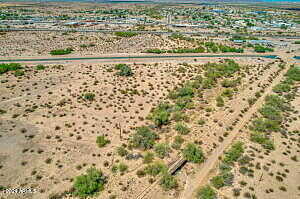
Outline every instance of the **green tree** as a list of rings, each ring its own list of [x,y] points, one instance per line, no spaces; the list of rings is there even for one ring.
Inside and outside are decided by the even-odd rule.
[[[153,148],[155,141],[158,137],[153,131],[151,131],[149,127],[143,126],[142,127],[138,127],[136,130],[136,133],[132,136],[131,141],[133,147],[142,149],[144,150]]]
[[[75,195],[81,198],[86,198],[86,197],[95,195],[98,192],[104,190],[104,185],[106,182],[106,178],[103,174],[101,170],[97,170],[97,169],[93,167],[87,170],[87,174],[82,175],[75,178],[74,185],[73,185],[75,192],[74,190],[74,195]]]

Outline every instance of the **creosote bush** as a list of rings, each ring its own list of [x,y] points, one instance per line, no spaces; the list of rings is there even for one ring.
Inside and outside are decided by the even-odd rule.
[[[74,195],[79,197],[81,198],[85,198],[89,196],[92,196],[101,191],[104,190],[104,186],[106,182],[106,178],[103,174],[101,170],[97,170],[97,169],[93,167],[89,169],[88,169],[86,174],[76,177],[74,183],[73,188],[74,186]]]
[[[105,136],[98,136],[96,140],[96,142],[99,147],[103,147],[110,143],[110,140],[106,139]]]
[[[190,130],[187,126],[186,124],[182,123],[176,123],[175,128],[176,131],[183,135],[185,135],[189,134]]]
[[[50,54],[53,55],[64,55],[72,53],[74,50],[71,48],[67,48],[65,49],[58,49],[50,51]]]
[[[115,66],[115,70],[116,69],[120,71],[116,73],[117,75],[122,76],[127,76],[125,77],[132,76],[133,74],[133,72],[131,68],[125,64],[118,64]]]
[[[85,93],[83,96],[84,99],[89,101],[93,101],[95,97],[95,94],[93,93]]]
[[[197,199],[217,199],[217,195],[215,191],[211,186],[207,185],[208,186],[202,187],[200,188],[197,193]]]
[[[198,147],[194,144],[193,143],[189,143],[183,150],[182,153],[185,159],[188,161],[195,163],[201,163],[204,161],[204,157],[205,158],[203,153],[200,147]]]
[[[233,144],[229,150],[225,152],[224,160],[223,158],[224,163],[229,164],[231,164],[235,162],[241,157],[244,152],[243,142],[242,144],[242,142],[238,142],[234,144]]]
[[[164,174],[160,181],[160,185],[164,188],[162,189],[169,190],[174,189],[178,187],[178,183],[175,177],[169,174]]]
[[[153,176],[156,176],[160,174],[167,174],[167,167],[164,163],[160,162],[155,162],[146,166],[144,170],[146,174]]]
[[[131,138],[131,143],[133,147],[142,149],[143,150],[150,149],[154,147],[155,141],[158,137],[158,135],[152,131],[151,130],[149,127],[143,126],[142,127],[138,127],[136,130],[136,132]]]

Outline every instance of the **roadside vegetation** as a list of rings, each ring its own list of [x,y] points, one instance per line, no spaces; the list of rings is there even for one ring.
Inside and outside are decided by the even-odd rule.
[[[71,54],[74,50],[71,48],[67,48],[65,49],[58,49],[50,51],[50,54],[53,55],[62,55]]]
[[[138,35],[137,33],[133,32],[115,32],[115,35],[119,37],[132,37]]]
[[[15,63],[10,63],[8,64],[0,64],[0,75],[10,71],[20,71],[18,70],[22,69],[21,64]]]

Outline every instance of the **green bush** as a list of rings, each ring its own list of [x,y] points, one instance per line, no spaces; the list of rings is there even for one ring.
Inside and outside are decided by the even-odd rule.
[[[24,71],[20,70],[16,70],[14,73],[15,78],[16,77],[23,76],[25,74]]]
[[[280,127],[280,123],[278,121],[266,119],[267,118],[259,118],[252,121],[252,126],[250,128],[251,130],[261,132],[275,132],[279,131]]]
[[[158,107],[153,110],[148,117],[148,118],[154,122],[154,124],[160,127],[163,125],[168,124],[170,120],[170,114],[172,107],[170,104],[166,104],[162,103],[163,104],[159,104]]]
[[[239,80],[232,80],[226,79],[222,81],[221,84],[223,87],[228,88],[232,87],[236,87],[239,82]]]
[[[110,140],[106,139],[105,136],[98,136],[96,140],[96,142],[99,147],[103,147],[110,143]]]
[[[181,136],[175,136],[174,141],[172,144],[172,148],[177,149],[175,150],[179,150],[180,149],[182,144],[183,144],[184,140]]]
[[[223,107],[225,104],[225,103],[222,97],[220,96],[219,95],[216,99],[217,104],[215,104],[219,107]]]
[[[133,74],[133,72],[131,68],[125,64],[117,64],[115,67],[115,69],[119,70],[119,72],[117,72],[117,75],[122,76],[132,76]]]
[[[270,95],[266,96],[265,100],[265,104],[270,106],[278,110],[283,111],[288,110],[288,109],[287,105],[284,99],[277,95]]]
[[[46,67],[43,65],[40,64],[36,66],[36,70],[44,70]]]
[[[22,69],[21,64],[15,63],[11,63],[7,64],[0,64],[0,75],[5,73],[9,71],[15,71],[21,69]]]
[[[186,53],[204,53],[205,51],[206,50],[202,47],[198,47],[196,48],[180,48],[169,50],[153,49],[149,49],[144,52],[149,53],[153,53],[157,54],[168,53],[175,53],[179,54]]]
[[[217,195],[213,188],[212,188],[208,185],[204,187],[201,187],[197,193],[197,199],[217,199]]]
[[[226,173],[223,173],[219,175],[212,178],[211,181],[212,185],[216,188],[219,189],[225,186],[229,186],[233,184],[234,175],[233,174],[229,172],[224,172]]]
[[[137,33],[133,32],[115,32],[115,35],[121,37],[132,37],[138,35]]]
[[[235,162],[241,157],[244,152],[243,142],[242,144],[242,142],[238,142],[234,144],[233,144],[230,149],[226,152],[225,151],[225,156],[223,160],[225,164],[231,164]]]
[[[291,86],[289,84],[281,83],[279,84],[277,84],[273,89],[274,92],[277,93],[289,92],[291,90]]]
[[[299,67],[295,66],[292,66],[288,71],[286,74],[286,75],[288,78],[289,79],[296,81],[300,81],[300,67],[298,66]]]
[[[172,116],[172,120],[176,121],[176,122],[184,120],[188,120],[188,117],[184,114],[186,113],[179,111],[177,111],[173,113]]]
[[[204,156],[203,152],[202,152],[201,148],[199,148],[194,144],[190,143],[183,149],[182,153],[184,158],[188,161],[195,163],[201,163],[203,162],[205,157]]]
[[[265,133],[261,132],[253,132],[252,134],[251,132],[250,140],[257,143],[261,144],[263,148],[271,150],[274,150],[275,148],[273,141],[269,139],[269,138]]]
[[[190,130],[184,123],[176,123],[175,128],[176,131],[183,135],[185,135],[189,134]]]
[[[160,181],[160,185],[162,186],[164,190],[169,190],[174,189],[178,187],[178,183],[174,176],[173,176],[169,174],[165,174],[165,176],[164,174]]]
[[[132,136],[131,141],[133,147],[142,149],[144,150],[153,148],[154,144],[155,144],[155,140],[158,138],[157,134],[156,134],[149,129],[151,128],[144,126],[140,127],[139,126],[136,130],[136,133]]]
[[[50,51],[50,54],[53,55],[64,55],[72,53],[74,50],[72,48],[68,48],[66,49],[58,49]]]
[[[300,40],[296,41],[295,40],[294,44],[300,44]]]
[[[153,176],[157,176],[159,174],[166,174],[167,172],[167,166],[164,164],[160,162],[156,162],[152,164],[151,164],[147,166],[146,166],[144,170],[146,174]]]
[[[215,82],[218,78],[225,77],[230,77],[235,73],[240,70],[240,67],[238,63],[237,63],[233,60],[229,59],[225,59],[223,63],[208,63],[204,65],[205,71],[206,69],[205,76],[211,80],[209,81],[214,81],[211,83],[215,83]]]
[[[93,167],[87,170],[87,174],[76,177],[74,183],[73,188],[74,186],[74,195],[79,197],[81,198],[85,198],[89,196],[93,196],[94,195],[100,191],[104,190],[104,185],[106,182],[106,178],[101,171],[96,169],[96,168]]]
[[[93,101],[95,97],[95,94],[93,93],[85,93],[83,96],[84,99],[86,100]]]
[[[152,162],[154,159],[154,154],[151,152],[146,152],[145,156],[144,154],[144,158],[143,162],[147,164],[152,163]]]
[[[259,109],[259,111],[263,117],[268,119],[271,120],[275,120],[280,122],[282,121],[282,117],[280,111],[273,107],[269,105],[264,105],[263,107]]]
[[[123,157],[127,155],[128,155],[129,152],[122,146],[121,146],[117,148],[117,152],[119,156]]]
[[[233,97],[234,91],[231,89],[226,89],[222,92],[222,96],[230,98]]]
[[[169,154],[170,150],[170,148],[168,144],[162,143],[158,143],[160,144],[156,144],[154,148],[154,150],[158,156],[158,157],[163,159],[163,158]]]
[[[124,172],[128,170],[128,166],[126,164],[122,163],[121,162],[118,166],[118,170],[121,172]]]
[[[265,47],[261,45],[255,45],[254,47],[254,51],[260,53],[271,52],[275,51],[271,48]]]

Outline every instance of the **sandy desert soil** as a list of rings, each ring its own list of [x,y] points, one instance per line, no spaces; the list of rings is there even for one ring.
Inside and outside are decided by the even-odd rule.
[[[6,182],[1,186],[19,187],[35,187],[40,192],[23,198],[46,198],[49,194],[62,192],[71,188],[73,178],[81,174],[88,168],[93,165],[101,169],[109,178],[105,191],[101,192],[101,197],[108,197],[115,194],[119,198],[134,198],[144,189],[150,186],[149,177],[140,178],[135,174],[139,168],[143,168],[142,159],[134,160],[126,160],[116,154],[116,148],[122,144],[126,145],[134,127],[152,123],[146,117],[152,108],[162,101],[167,98],[167,93],[180,83],[190,79],[203,72],[201,63],[190,64],[176,64],[172,63],[154,64],[141,64],[131,65],[135,75],[131,77],[120,77],[115,75],[114,65],[85,64],[75,65],[50,65],[44,70],[37,70],[32,66],[26,66],[25,75],[17,78],[11,72],[1,76],[1,97],[0,108],[8,112],[1,115],[1,128],[3,132],[1,139],[1,182]],[[242,70],[232,79],[242,76],[242,81],[231,99],[225,99],[225,107],[218,108],[215,103],[215,99],[224,89],[219,85],[212,89],[203,90],[203,100],[195,101],[195,108],[186,112],[189,117],[187,124],[191,131],[188,135],[183,135],[184,140],[191,140],[200,145],[207,157],[225,140],[230,131],[243,116],[239,112],[248,106],[247,99],[263,88],[269,86],[271,77],[279,70],[278,61],[251,58],[235,60],[242,66]],[[201,165],[189,164],[176,176],[180,179],[178,189],[174,191],[162,192],[158,190],[163,196],[180,197],[180,191],[184,191],[186,181]],[[175,121],[168,126],[160,130],[160,142],[171,142],[177,133],[174,129]],[[111,166],[121,161],[130,167],[123,175],[111,173]],[[112,142],[104,148],[98,148],[95,141],[98,135],[104,135]],[[169,164],[177,158],[178,151],[173,150],[168,157],[163,158],[165,163]],[[96,93],[95,101],[90,102],[82,99],[82,95],[88,92]],[[196,122],[201,119],[205,119],[205,125],[200,125]],[[292,182],[298,176],[294,175],[290,177]],[[131,153],[142,153],[138,150],[132,150]],[[119,126],[123,129],[121,136]],[[296,167],[292,165],[291,169]]]

